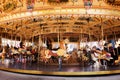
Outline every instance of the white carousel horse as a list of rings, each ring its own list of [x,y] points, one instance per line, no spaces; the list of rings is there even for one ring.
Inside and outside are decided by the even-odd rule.
[[[92,60],[95,61],[94,65],[92,66],[96,67],[100,67],[100,62],[99,64],[98,58],[99,54],[95,52],[92,54],[91,53]]]

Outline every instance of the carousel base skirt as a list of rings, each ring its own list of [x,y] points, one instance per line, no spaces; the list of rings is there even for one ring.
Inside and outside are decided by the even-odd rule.
[[[51,76],[56,76],[69,77],[85,77],[86,76],[87,77],[100,76],[116,75],[119,75],[120,74],[120,70],[105,71],[101,71],[87,72],[67,72],[61,71],[63,72],[59,71],[58,72],[52,71],[44,71],[30,70],[14,69],[10,68],[6,68],[0,67],[0,70],[5,71],[16,73],[24,74],[35,75]]]
[[[17,73],[37,75],[53,76],[65,76],[69,77],[73,76],[73,77],[77,76],[75,77],[80,76],[78,77],[83,76],[100,76],[111,75],[115,75],[115,74],[119,75],[120,73],[120,68],[119,64],[118,66],[102,66],[96,67],[92,65],[88,65],[86,66],[78,64],[80,65],[64,65],[62,64],[60,68],[58,64],[54,65],[50,65],[38,63],[26,62],[28,63],[21,63],[17,62],[11,63],[6,62],[8,63],[3,62],[5,63],[0,62],[0,70],[11,72]]]

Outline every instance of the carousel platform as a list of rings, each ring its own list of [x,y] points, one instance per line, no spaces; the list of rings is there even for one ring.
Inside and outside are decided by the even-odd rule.
[[[91,65],[87,65],[87,66],[79,64],[78,66],[78,64],[76,65],[77,64],[71,65],[66,65],[62,64],[62,66],[60,70],[58,64],[54,65],[43,64],[39,63],[34,63],[30,62],[24,63],[20,63],[16,62],[12,63],[8,63],[8,61],[3,62],[5,63],[0,62],[0,70],[14,73],[18,73],[25,74],[34,75],[49,76],[57,76],[72,77],[70,76],[74,77],[78,77],[91,76],[100,76],[115,75],[119,75],[120,73],[120,65],[114,66],[106,66],[94,67]]]

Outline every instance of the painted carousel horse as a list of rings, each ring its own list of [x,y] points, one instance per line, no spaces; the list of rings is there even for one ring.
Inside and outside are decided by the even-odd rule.
[[[11,49],[12,53],[10,54],[14,55],[15,54],[19,54],[19,51],[14,48]]]
[[[77,52],[78,57],[80,61],[84,61],[85,62],[89,60],[89,59],[85,54],[87,53],[83,50],[80,50],[80,48]]]
[[[71,57],[67,54],[66,55],[66,51],[63,49],[58,49],[54,54],[54,51],[47,49],[46,49],[44,53],[45,53],[45,57],[44,55],[45,62],[48,62],[51,58],[54,62],[54,59],[52,59],[53,57],[56,58],[59,56],[62,56],[63,58],[63,60],[67,60]]]
[[[49,62],[49,61],[53,55],[55,58],[57,55],[58,54],[51,52],[53,51],[48,49],[44,47],[43,47],[40,52],[40,59],[41,61],[46,63]]]
[[[38,53],[38,49],[36,45],[35,45],[33,46],[32,47],[32,51],[31,49],[32,56],[32,60],[33,62],[37,61]]]
[[[103,51],[98,50],[95,48],[92,49],[93,53],[92,55],[91,53],[92,58],[95,62],[94,66],[96,67],[100,67],[101,63],[101,61],[103,61],[106,63],[101,64],[107,66],[107,62],[108,62],[112,59],[113,59],[111,56],[111,54],[107,52],[102,50]]]
[[[27,59],[27,52],[26,48],[19,48],[18,52],[19,50],[19,62],[26,63]]]
[[[44,63],[48,62],[51,57],[54,56],[54,57],[61,56],[65,57],[66,59],[70,57],[67,57],[70,55],[66,54],[66,49],[64,41],[61,41],[60,43],[60,47],[57,51],[53,51],[46,48],[47,47],[42,48],[40,54],[41,52],[41,57],[40,57],[42,61],[46,62]],[[55,52],[55,53],[54,54],[54,52]]]
[[[111,57],[111,54],[103,50],[101,55],[100,58],[101,59],[103,59],[109,61],[114,58]]]
[[[20,48],[19,47],[18,52],[14,52],[15,54],[18,53],[19,55],[18,62],[26,63],[28,61],[33,61],[34,57],[33,55],[32,57],[32,52],[31,51],[26,49],[27,48]]]
[[[60,56],[64,58],[62,58],[63,61],[68,63],[69,58],[70,60],[71,55],[69,54],[67,54],[67,50],[68,46],[67,48],[68,39],[67,39],[60,41],[60,47],[57,51],[57,54],[60,58]]]
[[[10,54],[12,59],[11,62],[16,62],[17,61],[18,62],[19,61],[19,57],[20,53],[18,50],[13,47],[12,46]]]

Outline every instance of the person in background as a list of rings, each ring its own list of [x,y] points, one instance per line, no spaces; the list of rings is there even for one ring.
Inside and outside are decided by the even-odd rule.
[[[118,56],[120,56],[120,43],[118,47],[117,46],[118,52]]]
[[[116,49],[117,51],[117,60],[115,60],[115,65],[119,65],[120,63],[120,43]]]
[[[114,65],[114,62],[116,58],[116,55],[114,49],[111,42],[110,44],[109,42],[108,47],[108,51],[111,55],[112,59],[113,58],[110,62],[109,65]]]
[[[89,65],[93,65],[95,62],[92,58],[91,53],[91,49],[87,44],[85,48],[86,52],[86,55],[89,59]]]

